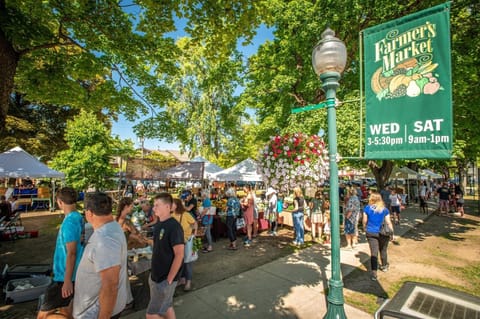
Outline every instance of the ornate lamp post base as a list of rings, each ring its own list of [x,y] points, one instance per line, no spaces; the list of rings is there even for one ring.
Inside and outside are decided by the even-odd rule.
[[[327,312],[323,318],[326,319],[347,319],[344,309],[343,288],[343,282],[340,280],[334,280],[332,277],[329,281],[329,291],[327,299],[328,303],[327,308]]]

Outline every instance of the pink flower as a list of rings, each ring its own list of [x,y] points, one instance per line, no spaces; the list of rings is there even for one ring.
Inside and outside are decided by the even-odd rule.
[[[328,152],[325,148],[325,144],[321,138],[316,135],[308,136],[302,133],[296,133],[292,135],[286,134],[282,136],[277,136],[271,137],[263,152],[263,156],[259,155],[259,170],[263,178],[267,185],[275,186],[284,191],[288,191],[291,187],[298,186],[304,187],[308,185],[316,185],[324,180],[328,174]],[[266,156],[269,152],[270,156]]]

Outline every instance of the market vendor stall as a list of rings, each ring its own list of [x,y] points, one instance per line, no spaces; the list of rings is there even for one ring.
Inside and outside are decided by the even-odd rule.
[[[213,174],[211,178],[216,181],[236,181],[258,182],[262,181],[262,177],[257,172],[257,165],[255,161],[249,158],[231,167],[214,174]]]
[[[16,147],[0,154],[0,177],[7,178],[41,178],[62,179],[66,176],[64,173],[51,169],[46,165],[39,161],[34,157],[26,152],[21,147]],[[40,198],[39,194],[37,189],[28,189],[19,191],[18,195],[29,197],[30,205],[32,204],[32,198]],[[51,194],[54,197],[50,199],[50,193],[48,193],[48,201],[50,209],[54,209],[52,203],[55,203],[55,183],[52,182],[53,188]],[[22,194],[23,191],[30,193],[27,194]],[[39,199],[34,202],[39,202]]]
[[[138,275],[147,271],[151,270],[151,264],[152,250],[150,246],[143,248],[133,249],[128,251],[128,256],[127,267],[130,275]]]

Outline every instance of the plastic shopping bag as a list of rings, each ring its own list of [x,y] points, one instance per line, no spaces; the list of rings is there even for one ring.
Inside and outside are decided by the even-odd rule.
[[[236,221],[236,228],[239,229],[240,229],[246,226],[245,221],[243,217],[239,218],[237,218]]]
[[[194,246],[194,244],[195,236],[191,235],[185,244],[184,262],[187,263],[193,262],[197,260],[198,258],[198,252],[193,250]]]

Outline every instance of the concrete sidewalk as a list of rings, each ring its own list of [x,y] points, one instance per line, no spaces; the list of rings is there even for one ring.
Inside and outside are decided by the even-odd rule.
[[[328,286],[328,280],[331,276],[330,259],[330,246],[320,245],[315,245],[251,270],[181,296],[174,299],[174,306],[177,318],[213,319],[228,318],[319,318],[324,316],[327,306],[325,290]],[[353,251],[341,249],[341,269],[344,277],[361,265],[369,262],[369,248],[363,234],[360,238],[360,243]],[[423,222],[429,215],[421,214],[417,204],[402,210],[402,225],[395,225],[395,236],[402,236],[418,224]],[[344,308],[348,318],[357,319],[372,318],[373,316],[360,310],[345,304]],[[123,317],[130,319],[145,318],[145,309]]]

